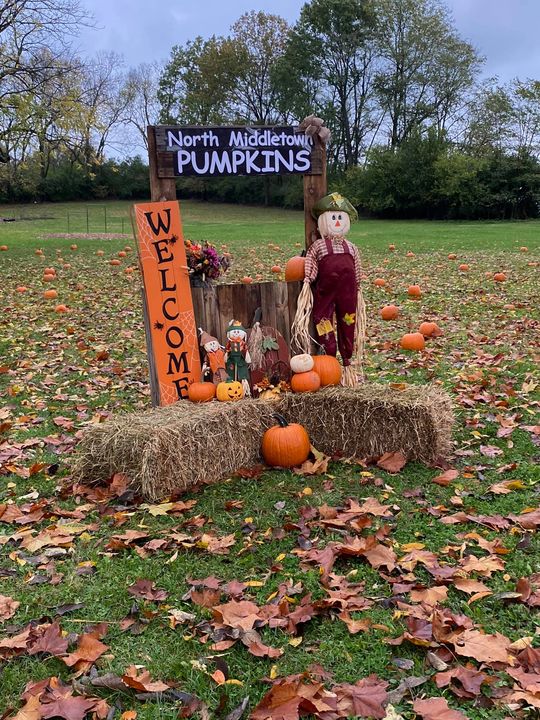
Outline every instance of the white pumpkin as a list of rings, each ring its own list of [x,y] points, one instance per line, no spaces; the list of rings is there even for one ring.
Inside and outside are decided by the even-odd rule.
[[[326,211],[319,216],[318,221],[318,226],[321,237],[334,236],[346,236],[350,229],[350,217],[346,212],[340,211]]]
[[[313,369],[314,365],[314,361],[312,356],[308,354],[300,354],[291,358],[290,363],[291,370],[295,373],[300,373],[307,372]]]

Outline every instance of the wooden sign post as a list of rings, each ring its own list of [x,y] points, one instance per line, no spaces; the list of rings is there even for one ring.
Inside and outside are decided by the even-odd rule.
[[[201,370],[198,337],[195,321],[179,207],[178,201],[134,205],[134,225],[138,241],[138,250],[144,285],[143,298],[145,325],[150,371],[150,382],[153,405],[166,405],[187,397],[188,384],[201,379]]]

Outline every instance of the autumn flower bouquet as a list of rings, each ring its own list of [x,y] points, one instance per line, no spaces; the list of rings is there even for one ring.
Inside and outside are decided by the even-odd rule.
[[[195,287],[202,287],[210,285],[212,281],[217,280],[222,274],[226,272],[230,265],[230,259],[228,255],[220,255],[212,244],[205,242],[201,244],[194,243],[189,240],[185,240],[186,255],[191,285]]]

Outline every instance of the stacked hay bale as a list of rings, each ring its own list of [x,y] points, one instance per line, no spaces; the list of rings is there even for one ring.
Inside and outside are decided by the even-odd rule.
[[[433,464],[449,456],[451,450],[452,406],[448,395],[436,387],[410,386],[401,392],[385,386],[369,384],[354,388],[330,387],[314,393],[286,394],[277,403],[248,399],[232,403],[213,402],[196,404],[185,401],[139,414],[122,416],[88,430],[80,444],[73,474],[76,480],[85,483],[104,483],[116,473],[125,473],[134,489],[153,501],[166,497],[173,492],[186,491],[202,483],[219,482],[242,467],[249,467],[261,462],[260,450],[263,432],[274,424],[273,413],[280,412],[291,422],[300,423],[306,428],[315,447],[326,454],[346,458],[378,457],[387,452],[401,451],[408,459]]]

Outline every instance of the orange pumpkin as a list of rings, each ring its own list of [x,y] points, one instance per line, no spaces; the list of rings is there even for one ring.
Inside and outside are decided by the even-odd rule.
[[[223,402],[236,401],[241,400],[244,396],[244,389],[241,382],[235,381],[225,381],[218,384],[216,390],[216,396],[219,401]]]
[[[70,247],[71,250],[73,251],[77,250],[77,246],[78,247],[76,244],[72,244]]]
[[[421,289],[419,285],[412,285],[410,286],[409,286],[407,291],[409,296],[414,297],[420,297],[422,294]]]
[[[110,265],[113,266],[117,266],[121,264],[121,261],[117,259],[111,259],[110,261]]]
[[[451,253],[449,254],[448,255],[448,259],[453,260],[457,259],[457,255],[455,253]]]
[[[127,267],[126,269],[125,267],[124,273],[129,275],[133,273],[135,269],[134,267]]]
[[[6,251],[8,250],[8,246],[6,245],[1,245],[0,247],[0,251]]]
[[[380,312],[382,320],[388,321],[393,320],[397,318],[399,314],[399,308],[394,305],[389,305],[383,307]]]
[[[322,354],[322,355],[313,355],[314,363],[314,370],[320,377],[322,387],[339,384],[341,380],[342,370],[340,363],[334,356]]]
[[[506,275],[502,272],[498,272],[493,275],[493,279],[498,282],[503,282],[507,280]]]
[[[127,255],[126,251],[120,250],[122,251],[118,251],[117,255],[122,258],[127,256]]]
[[[415,333],[409,333],[404,335],[401,339],[400,344],[401,348],[406,350],[417,351],[423,350],[425,347],[425,342],[423,334],[420,332]]]
[[[216,394],[216,386],[211,382],[194,382],[188,386],[188,397],[190,401],[197,403],[207,402],[213,400]]]
[[[469,270],[470,269],[468,264],[464,263],[459,265],[459,270],[462,272],[468,272]]]
[[[51,282],[55,280],[56,280],[56,276],[52,274],[46,274],[48,273],[44,274],[43,279],[44,282]]]
[[[390,244],[388,247],[389,250],[393,252],[396,248],[395,244]]]
[[[253,281],[251,277],[250,276],[246,276],[242,278],[242,283],[247,284],[251,284]]]
[[[35,255],[39,256],[43,256],[44,253],[43,252],[41,249],[36,249],[35,251]]]
[[[525,246],[521,246],[520,248],[520,252],[525,253],[529,252],[528,251],[528,248]]]
[[[63,304],[60,304],[55,307],[55,312],[59,313],[63,313],[68,312],[68,310],[67,306]]]
[[[305,257],[295,256],[288,260],[285,267],[285,280],[288,282],[300,281],[304,280],[305,274]]]
[[[19,293],[23,293],[27,291],[27,287],[25,286],[18,286],[16,289],[17,292]]]
[[[59,296],[58,295],[57,291],[55,289],[52,289],[44,291],[43,296],[46,299],[55,299]]]
[[[307,460],[310,450],[310,440],[307,432],[303,426],[295,423],[289,424],[282,415],[275,414],[278,425],[270,428],[264,433],[262,441],[262,454],[266,464],[272,467],[278,467],[291,468],[302,464]]]
[[[49,267],[44,269],[44,274],[56,275],[56,270],[53,268]]]
[[[294,374],[291,379],[291,388],[295,393],[310,392],[316,392],[321,386],[321,377],[313,370]]]
[[[415,253],[411,251],[408,251],[406,254],[407,257],[415,257]]]
[[[419,331],[424,337],[431,337],[438,330],[438,326],[435,322],[431,322],[425,321],[420,324]]]
[[[274,265],[273,267],[272,265],[271,271],[276,274],[281,273],[281,267],[278,265]]]
[[[376,278],[374,281],[374,285],[378,287],[384,287],[386,284],[386,280],[382,278]]]

